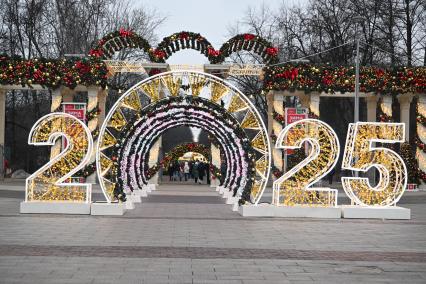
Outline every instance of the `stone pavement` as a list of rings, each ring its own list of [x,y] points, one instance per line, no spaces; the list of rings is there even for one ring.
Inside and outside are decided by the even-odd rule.
[[[161,186],[133,210],[120,217],[41,215],[19,215],[19,204],[24,195],[22,182],[0,184],[0,283],[309,283],[313,282],[336,283],[426,283],[426,192],[407,193],[399,205],[411,208],[413,219],[408,221],[376,220],[335,220],[268,218],[243,218],[231,210],[230,205],[226,205],[213,189],[206,186],[167,184]],[[99,189],[95,188],[94,199],[102,198]]]

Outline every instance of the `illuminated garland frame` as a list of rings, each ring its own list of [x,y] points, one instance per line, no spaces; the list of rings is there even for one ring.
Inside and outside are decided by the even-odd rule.
[[[206,120],[209,121],[223,121],[224,118],[233,120],[233,118],[219,107],[204,99],[188,97],[169,97],[158,102],[144,109],[143,113],[140,113],[140,122],[146,121],[146,116],[149,115],[149,128],[147,126],[140,128],[137,122],[128,121],[128,125],[134,129],[128,132],[126,128],[122,131],[128,136],[118,144],[114,151],[118,162],[121,166],[125,165],[125,168],[118,167],[118,174],[121,178],[119,182],[123,181],[124,184],[120,184],[121,188],[133,191],[134,187],[140,187],[148,182],[146,173],[149,169],[147,164],[149,151],[158,136],[163,130],[176,126],[179,120],[184,119],[183,125],[193,126],[197,126],[196,119],[192,122],[186,120],[191,116],[191,111],[199,109],[194,103],[209,105],[208,109],[214,110],[218,115],[213,119]],[[230,155],[228,159],[228,179],[224,184],[236,193],[237,191],[246,193],[251,187],[250,179],[253,173],[247,172],[240,172],[234,173],[235,169],[254,168],[247,156],[246,159],[246,167],[241,163],[234,165],[234,162],[238,162],[238,153],[244,152],[249,155],[253,152],[243,131],[238,131],[237,127],[234,131],[237,136],[225,143],[221,143]],[[180,118],[177,114],[167,114],[175,108],[185,109],[186,113]],[[238,141],[244,141],[241,149],[237,148],[233,148],[233,143]],[[161,116],[161,123],[155,126],[157,116]],[[226,127],[231,127],[239,123],[235,121]],[[190,98],[191,105],[180,105],[184,102],[189,103]],[[135,168],[133,177],[130,167]],[[198,113],[194,118],[202,119]],[[137,141],[127,141],[133,139],[139,137]],[[222,129],[223,135],[228,135]],[[120,149],[126,149],[126,146],[128,150],[124,151]],[[205,123],[205,127],[210,123]],[[141,151],[139,147],[143,147]],[[140,160],[145,162],[138,162]]]
[[[160,88],[164,96],[181,98],[178,94],[186,94],[188,98],[196,99],[202,90],[210,92],[209,102],[216,106],[218,111],[234,115],[240,113],[244,116],[241,122],[236,121],[232,125],[237,125],[245,131],[250,131],[255,136],[251,140],[247,139],[243,140],[256,150],[256,156],[250,157],[250,162],[255,163],[249,169],[257,174],[249,180],[247,174],[242,175],[248,184],[253,183],[250,190],[243,190],[244,183],[238,188],[229,188],[240,197],[240,202],[244,203],[250,201],[257,204],[262,196],[270,170],[270,146],[266,128],[256,108],[247,97],[230,84],[215,76],[199,72],[192,72],[172,71],[157,75],[140,82],[127,91],[115,104],[108,114],[100,130],[100,138],[97,145],[97,170],[102,189],[108,202],[123,198],[124,194],[117,184],[117,180],[109,177],[117,177],[119,153],[110,152],[118,145],[121,138],[117,135],[117,131],[122,131],[131,125],[124,114],[130,112],[134,115],[140,115],[139,111],[153,105],[151,112],[155,110],[155,103],[160,99],[159,94]],[[226,106],[219,105],[223,95],[228,95],[229,100]],[[190,87],[188,90],[182,80],[188,80]],[[230,179],[228,173],[224,180],[227,185]],[[209,124],[217,119],[210,118]],[[239,155],[243,155],[245,151],[240,151]]]
[[[302,64],[285,64],[277,66],[266,66],[264,69],[264,90],[291,91],[303,91],[306,93],[315,92],[320,93],[322,92],[331,94],[339,92],[342,93],[348,92],[353,93],[355,84],[355,68],[352,66],[338,66],[300,63]],[[385,68],[365,66],[360,68],[360,92],[371,93],[386,95],[409,93],[426,93],[426,67],[403,67]]]

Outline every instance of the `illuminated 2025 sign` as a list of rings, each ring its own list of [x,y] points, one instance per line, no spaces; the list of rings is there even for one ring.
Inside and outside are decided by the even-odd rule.
[[[375,146],[374,143],[395,143],[404,141],[405,125],[401,123],[388,123],[358,122],[349,126],[343,157],[342,169],[357,172],[365,172],[374,167],[379,173],[379,180],[376,186],[372,187],[367,177],[342,177],[343,189],[354,204],[365,206],[388,206],[396,204],[403,194],[407,183],[407,169],[401,157],[391,149]],[[315,189],[310,187],[331,171],[336,164],[340,150],[337,136],[330,126],[320,120],[310,119],[304,119],[288,125],[278,136],[275,148],[288,149],[300,148],[305,141],[310,144],[308,157],[290,170],[274,182],[273,201],[274,205],[284,205],[289,206],[296,205],[337,206],[337,190],[326,188]]]
[[[343,157],[342,168],[355,172],[365,172],[374,167],[379,173],[379,181],[375,187],[371,186],[368,179],[364,177],[342,177],[342,184],[345,192],[355,204],[367,206],[387,206],[395,204],[401,197],[405,189],[407,181],[407,171],[404,163],[400,156],[391,149],[375,146],[375,143],[395,143],[404,141],[404,123],[382,123],[358,122],[349,126]],[[68,140],[67,147],[59,154],[29,177],[26,184],[26,201],[47,201],[90,202],[91,188],[90,184],[72,183],[64,182],[88,163],[92,152],[93,142],[90,132],[86,125],[76,118],[70,115],[62,113],[52,113],[41,118],[32,128],[29,138],[29,143],[35,145],[53,145],[58,137],[63,136]],[[300,148],[304,143],[309,145],[307,158],[287,172],[273,183],[273,204],[288,206],[300,205],[321,206],[337,206],[337,190],[326,188],[310,188],[314,184],[331,171],[337,162],[340,150],[339,142],[336,134],[329,125],[319,120],[311,119],[305,119],[289,124],[278,136],[275,148],[286,149]]]

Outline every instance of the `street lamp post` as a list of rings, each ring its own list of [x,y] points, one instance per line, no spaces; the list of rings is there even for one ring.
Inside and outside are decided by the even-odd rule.
[[[358,16],[353,17],[353,21],[356,25],[355,35],[356,39],[356,64],[355,69],[356,67],[355,73],[356,71],[355,78],[355,88],[354,109],[354,121],[355,123],[359,121],[359,70],[360,66],[359,53],[360,38],[358,33],[358,29],[359,25],[363,23],[365,21],[364,17]]]
[[[356,124],[359,120],[359,64],[359,52],[360,38],[358,32],[358,28],[365,20],[363,17],[359,16],[354,16],[353,21],[356,25],[355,35],[356,39],[356,64],[355,69],[356,67],[355,73],[356,71],[355,78],[355,88],[354,107],[354,121]],[[359,172],[355,171],[355,177],[359,177]]]

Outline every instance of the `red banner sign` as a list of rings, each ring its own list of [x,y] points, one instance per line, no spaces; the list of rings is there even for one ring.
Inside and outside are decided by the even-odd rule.
[[[62,103],[63,108],[63,112],[74,116],[80,120],[84,122],[86,122],[86,104],[84,103]],[[62,139],[62,149],[65,149],[67,145],[67,141],[66,139]]]
[[[70,114],[83,121],[84,122],[86,122],[86,104],[84,103],[63,103],[63,112]]]

